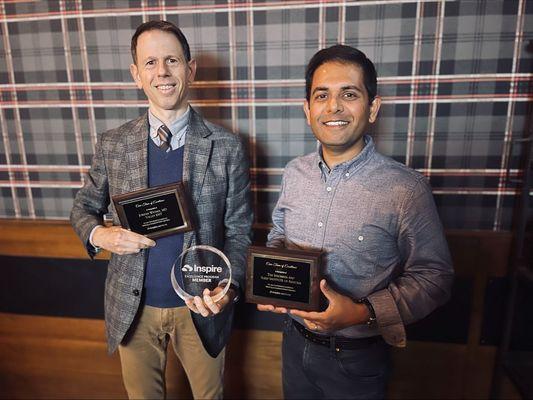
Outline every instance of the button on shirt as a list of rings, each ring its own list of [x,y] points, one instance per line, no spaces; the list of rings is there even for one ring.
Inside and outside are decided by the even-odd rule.
[[[171,123],[168,127],[172,135],[169,149],[166,151],[176,150],[185,144],[186,133],[187,131],[190,113],[190,106],[188,106],[186,112]],[[148,120],[150,129],[149,132],[151,138],[158,147],[162,143],[157,133],[158,130],[163,123],[149,110],[148,115]]]
[[[287,165],[283,177],[280,197],[273,212],[273,227],[268,237],[268,246],[320,250],[324,252],[324,276],[334,290],[355,300],[364,297],[368,298],[376,313],[377,325],[371,326],[364,324],[348,327],[332,334],[348,337],[366,337],[381,334],[390,345],[404,346],[406,342],[404,325],[421,319],[449,298],[453,275],[450,255],[429,185],[424,177],[408,167],[378,153],[371,138],[365,135],[365,146],[361,153],[351,160],[341,163],[330,170],[321,157],[321,151],[294,159]]]

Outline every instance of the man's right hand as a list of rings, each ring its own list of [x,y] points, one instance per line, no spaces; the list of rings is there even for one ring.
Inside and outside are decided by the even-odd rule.
[[[100,247],[113,253],[121,255],[138,253],[142,249],[156,246],[156,242],[144,236],[122,228],[117,226],[105,227],[102,226],[95,229],[92,238],[92,244],[97,247]]]

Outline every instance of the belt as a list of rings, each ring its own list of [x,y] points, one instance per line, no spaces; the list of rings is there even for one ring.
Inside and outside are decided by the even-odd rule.
[[[328,347],[336,350],[337,352],[343,350],[353,350],[365,348],[376,343],[383,342],[382,336],[376,336],[361,338],[350,338],[338,336],[329,336],[316,334],[308,330],[300,323],[293,319],[292,322],[294,326],[302,336],[314,343]]]

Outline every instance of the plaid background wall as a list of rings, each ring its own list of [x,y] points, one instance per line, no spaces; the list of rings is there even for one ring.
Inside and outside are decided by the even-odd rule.
[[[444,225],[448,228],[477,229],[510,229],[517,185],[505,178],[508,167],[512,179],[519,177],[520,144],[513,140],[526,136],[533,100],[532,54],[526,48],[533,35],[533,0],[485,1],[238,1],[123,1],[83,0],[42,1],[0,0],[0,217],[67,219],[74,194],[81,185],[91,159],[97,132],[109,129],[139,115],[147,105],[143,94],[135,88],[128,71],[130,38],[137,25],[149,19],[168,19],[183,28],[199,66],[192,103],[204,116],[246,137],[250,144],[257,223],[269,223],[284,166],[292,158],[314,150],[316,146],[301,109],[304,93],[304,70],[306,62],[319,48],[341,42],[361,48],[375,63],[380,77],[378,90],[385,102],[373,134],[381,151],[429,176]]]

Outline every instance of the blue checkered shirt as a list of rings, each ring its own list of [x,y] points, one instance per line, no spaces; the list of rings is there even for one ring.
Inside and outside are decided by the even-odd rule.
[[[280,197],[272,215],[273,227],[268,237],[268,246],[320,250],[324,252],[324,275],[333,289],[355,300],[366,296],[375,310],[377,323],[373,325],[355,325],[333,333],[348,337],[366,337],[380,334],[392,346],[405,346],[406,340],[404,325],[423,318],[449,298],[453,275],[450,255],[441,224],[427,180],[419,173],[377,152],[372,139],[365,135],[365,148],[354,158],[329,169],[321,157],[321,151],[297,158],[288,163],[284,172]]]

